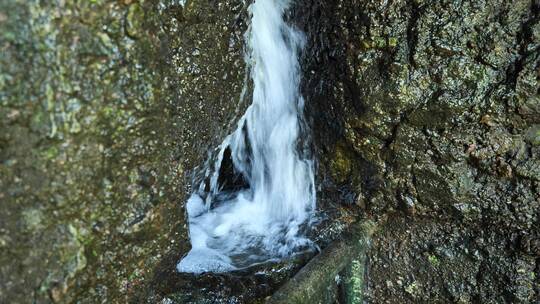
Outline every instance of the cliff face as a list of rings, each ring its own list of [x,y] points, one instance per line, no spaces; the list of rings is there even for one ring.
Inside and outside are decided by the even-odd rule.
[[[191,181],[188,171],[205,162],[207,150],[219,143],[236,111],[244,79],[243,53],[244,5],[239,1],[217,4],[212,1],[189,1],[184,7],[176,1],[8,1],[0,1],[0,244],[0,303],[78,302],[82,303],[123,302],[138,292],[157,264],[169,252],[181,253],[187,246],[182,205]]]
[[[539,69],[540,41],[539,8],[534,1],[409,1],[298,0],[288,18],[306,33],[308,41],[303,57],[305,105],[314,133],[314,145],[319,162],[317,181],[320,208],[342,204],[343,209],[360,210],[378,226],[369,250],[365,297],[371,303],[462,302],[536,302],[540,300],[540,124]],[[207,152],[218,145],[246,104],[238,103],[244,83],[243,36],[249,16],[243,1],[174,0],[64,1],[0,1],[0,302],[16,303],[79,302],[83,303],[141,301],[154,293],[147,283],[165,281],[167,292],[174,292],[176,276],[167,272],[189,247],[182,206],[190,187],[191,175],[207,158]],[[269,295],[275,287],[252,278],[246,282],[225,277],[202,283],[257,284]],[[290,274],[282,271],[280,283]]]
[[[379,222],[369,256],[366,297],[369,302],[379,303],[458,302],[514,302],[531,303],[539,300],[540,223],[540,103],[539,66],[540,42],[539,5],[534,1],[307,1],[299,1],[293,17],[309,36],[304,65],[305,73],[304,93],[311,103],[307,111],[312,120],[320,163],[319,181],[327,191],[320,193],[321,201],[342,201],[363,209],[366,216]]]

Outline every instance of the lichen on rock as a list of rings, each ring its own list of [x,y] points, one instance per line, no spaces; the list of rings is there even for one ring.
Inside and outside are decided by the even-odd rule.
[[[0,1],[0,151],[0,198],[3,211],[0,217],[0,278],[0,302],[20,303],[123,302],[140,297],[150,298],[149,285],[158,264],[169,253],[180,255],[188,246],[182,203],[191,184],[191,170],[204,161],[209,146],[214,145],[235,116],[244,80],[242,33],[246,30],[243,20],[244,4],[239,1],[219,4],[207,1],[188,1],[185,8],[176,1],[103,1]]]
[[[367,217],[378,219],[379,230],[375,235],[369,255],[366,301],[377,303],[458,302],[514,302],[531,303],[538,299],[539,284],[521,273],[538,272],[538,257],[530,250],[521,250],[519,239],[539,239],[538,145],[536,141],[538,118],[538,88],[540,7],[533,1],[392,1],[342,1],[331,3],[301,1],[298,5],[297,22],[310,36],[303,67],[307,71],[304,86],[309,114],[313,122],[317,152],[321,161],[319,175],[326,185],[319,197],[339,197],[346,188],[364,204]],[[355,151],[344,163],[341,151]],[[335,172],[346,172],[346,180]]]

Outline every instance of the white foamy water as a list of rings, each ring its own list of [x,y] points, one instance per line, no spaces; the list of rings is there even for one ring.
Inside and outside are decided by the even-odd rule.
[[[187,203],[192,250],[181,260],[177,267],[180,272],[219,272],[230,271],[266,261],[281,259],[312,246],[310,241],[302,236],[302,230],[315,208],[315,198],[313,162],[299,154],[299,140],[303,100],[299,93],[299,71],[298,54],[304,42],[303,34],[284,23],[283,14],[290,2],[285,0],[258,0],[251,5],[252,23],[247,34],[250,53],[251,74],[254,86],[252,103],[238,123],[237,129],[223,141],[210,181],[210,192],[203,192],[204,186],[197,192],[193,193]],[[247,182],[248,186],[234,192],[225,192],[218,183],[220,167],[226,148],[230,149],[235,171]]]

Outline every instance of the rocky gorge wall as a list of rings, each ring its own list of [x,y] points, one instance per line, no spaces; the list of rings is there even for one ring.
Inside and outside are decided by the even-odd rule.
[[[307,101],[306,113],[314,131],[314,147],[319,160],[317,177],[319,205],[354,210],[377,224],[368,255],[365,300],[374,303],[455,302],[528,303],[539,302],[540,235],[539,208],[540,185],[539,8],[535,1],[406,1],[298,0],[287,18],[306,33],[308,41],[303,60],[303,93]],[[194,172],[207,160],[207,152],[219,144],[245,105],[239,101],[244,83],[243,39],[248,17],[243,1],[175,0],[0,1],[0,267],[0,302],[38,303],[155,302],[161,299],[152,297],[156,269],[171,269],[188,246],[183,207]]]
[[[309,36],[304,63],[306,78],[304,88],[315,134],[317,151],[320,160],[319,181],[324,189],[318,198],[323,201],[340,201],[364,210],[365,216],[376,221],[378,226],[370,248],[365,295],[366,301],[374,303],[537,303],[540,299],[539,269],[540,265],[540,106],[539,65],[540,43],[539,4],[535,1],[327,1],[305,0],[298,3],[293,19]]]
[[[243,43],[245,5],[240,0],[219,4],[213,1],[152,1],[22,1],[0,0],[0,263],[0,303],[124,303],[146,290],[144,286],[163,257],[171,252],[179,254],[189,248],[182,206],[189,189],[195,167],[204,163],[208,150],[218,144],[240,108],[239,99],[244,82]]]

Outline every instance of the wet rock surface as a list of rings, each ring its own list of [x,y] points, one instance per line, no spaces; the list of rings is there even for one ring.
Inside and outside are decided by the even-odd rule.
[[[189,189],[195,167],[205,162],[209,148],[217,145],[241,108],[239,101],[244,81],[243,42],[245,5],[241,2],[185,1],[0,1],[0,146],[0,303],[119,303],[144,298],[157,265],[172,251],[179,255],[189,249],[182,206]]]
[[[243,58],[244,34],[248,21],[247,4],[241,1],[176,0],[62,1],[0,1],[0,303],[76,303],[117,302],[182,303],[204,298],[210,303],[218,301],[254,302],[270,294],[307,262],[307,257],[285,264],[267,265],[251,272],[193,278],[174,272],[174,265],[189,248],[183,206],[194,176],[242,113],[250,96],[241,98],[246,76]],[[314,147],[318,160],[318,205],[326,211],[319,235],[321,245],[326,244],[361,214],[377,223],[370,249],[364,300],[375,303],[457,302],[532,303],[540,301],[540,187],[539,6],[533,1],[351,1],[298,0],[288,18],[307,34],[308,42],[303,59],[303,94],[306,98],[306,112],[314,132]]]
[[[537,246],[540,230],[539,150],[537,140],[539,119],[540,9],[536,1],[343,1],[299,1],[292,18],[310,37],[304,61],[304,93],[309,101],[307,111],[315,132],[322,200],[355,204],[379,223],[369,255],[366,301],[376,303],[458,302],[463,303],[534,303],[539,301],[539,260]]]

